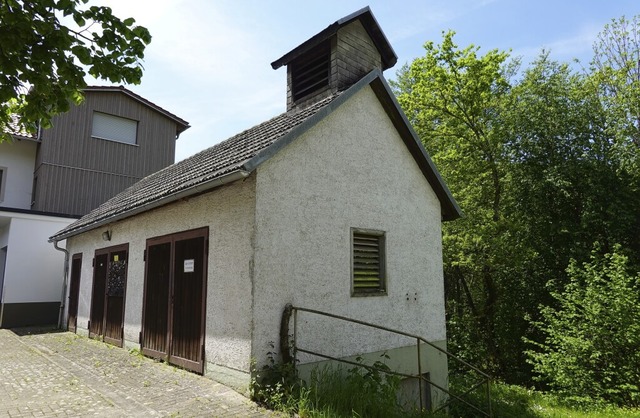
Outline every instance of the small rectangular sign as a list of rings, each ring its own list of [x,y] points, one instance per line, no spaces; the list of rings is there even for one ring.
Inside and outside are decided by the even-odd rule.
[[[184,273],[189,273],[194,272],[195,264],[195,260],[193,259],[185,259],[184,262]]]

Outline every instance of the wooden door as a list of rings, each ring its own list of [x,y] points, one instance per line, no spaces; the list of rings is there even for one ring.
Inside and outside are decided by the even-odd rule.
[[[109,259],[105,299],[104,330],[104,341],[117,346],[122,347],[123,343],[124,304],[125,298],[127,263],[127,250],[124,249],[120,250],[109,252]]]
[[[82,258],[82,254],[74,254],[72,257],[69,288],[68,305],[68,323],[67,321],[68,330],[75,333],[77,329],[77,317],[79,297],[80,280],[81,274]]]
[[[141,343],[143,354],[164,360],[184,368],[200,373],[204,372],[204,343],[206,294],[207,246],[208,228],[199,229],[147,240],[142,336]]]
[[[170,355],[169,360],[172,363],[199,373],[203,373],[204,321],[205,308],[204,304],[205,284],[205,236],[175,241],[174,250],[174,266]]]
[[[143,354],[156,358],[167,360],[168,346],[168,319],[170,301],[169,297],[170,289],[172,241],[156,243],[152,241],[147,243],[145,282],[144,289],[142,339],[141,343]]]
[[[89,331],[89,338],[95,338],[102,339],[103,333],[105,302],[105,296],[108,258],[108,254],[96,254],[94,261],[94,269],[92,291],[90,314]]]
[[[96,250],[94,262],[94,276],[89,331],[89,336],[106,342],[115,345],[122,347],[123,343],[123,333],[126,287],[128,252],[128,244]]]

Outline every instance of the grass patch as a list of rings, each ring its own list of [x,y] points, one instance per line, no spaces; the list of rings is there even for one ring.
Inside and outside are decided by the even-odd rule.
[[[640,418],[640,409],[634,409],[622,408],[598,402],[587,402],[583,399],[578,403],[571,399],[562,398],[550,393],[542,392],[518,386],[495,382],[491,386],[492,409],[494,418],[600,418],[606,417],[617,418]],[[453,417],[472,417],[479,416],[458,404],[449,409],[449,415]]]
[[[383,371],[374,370],[364,366],[351,366],[337,365],[317,368],[312,372],[308,382],[301,382],[293,366],[272,362],[258,371],[254,369],[254,378],[251,385],[252,398],[269,409],[280,411],[302,418],[386,417],[442,417],[471,418],[483,416],[460,402],[452,402],[447,411],[435,414],[425,411],[403,409],[396,398],[401,379],[383,372],[388,368],[383,361],[376,361],[372,366]],[[494,382],[491,386],[492,412],[495,418],[640,418],[640,409],[623,408],[584,399],[569,399],[523,387]],[[466,400],[477,406],[486,405],[484,390],[476,390]],[[456,394],[466,386],[452,379],[450,389]]]

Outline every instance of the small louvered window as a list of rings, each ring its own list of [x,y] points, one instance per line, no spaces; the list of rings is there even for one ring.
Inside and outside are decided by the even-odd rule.
[[[136,144],[137,130],[137,121],[116,116],[98,112],[94,112],[93,116],[92,137],[116,141],[131,144]]]
[[[383,232],[356,229],[352,229],[352,295],[382,294],[386,293],[385,260],[385,237]]]
[[[296,59],[291,65],[291,80],[293,99],[295,101],[329,85],[330,62],[330,46],[328,42],[323,43],[312,50]]]

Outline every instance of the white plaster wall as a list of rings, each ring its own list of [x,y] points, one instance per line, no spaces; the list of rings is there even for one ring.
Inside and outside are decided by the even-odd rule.
[[[23,140],[22,141],[6,142],[0,143],[0,167],[6,168],[5,173],[6,178],[3,181],[4,193],[0,193],[0,206],[24,209],[30,209],[32,198],[31,196],[33,181],[37,143],[33,141]]]
[[[445,340],[445,325],[442,262],[440,203],[370,88],[365,87],[317,125],[258,168],[256,190],[255,284],[254,339],[253,356],[264,363],[269,341],[278,341],[281,312],[286,303],[372,322],[419,335],[431,341]],[[407,339],[353,325],[302,314],[299,318],[298,342],[312,349],[340,357],[408,345]],[[385,231],[386,238],[387,296],[351,297],[350,237],[352,227]]]
[[[144,266],[143,255],[146,239],[203,227],[209,226],[209,244],[206,331],[206,361],[233,369],[248,371],[250,363],[251,321],[251,243],[253,228],[255,181],[253,176],[203,195],[171,204],[163,207],[69,239],[70,254],[83,253],[78,319],[78,327],[86,329],[90,313],[93,270],[92,261],[96,249],[127,243],[129,247],[124,332],[126,341],[137,344],[141,327],[144,278]],[[112,231],[112,240],[108,243],[102,240],[101,233],[108,229]]]
[[[52,244],[47,241],[50,236],[71,223],[73,219],[26,214],[4,212],[3,215],[11,215],[10,225],[5,229],[8,249],[5,273],[3,303],[50,302],[60,301],[63,282],[64,253],[55,249]]]

